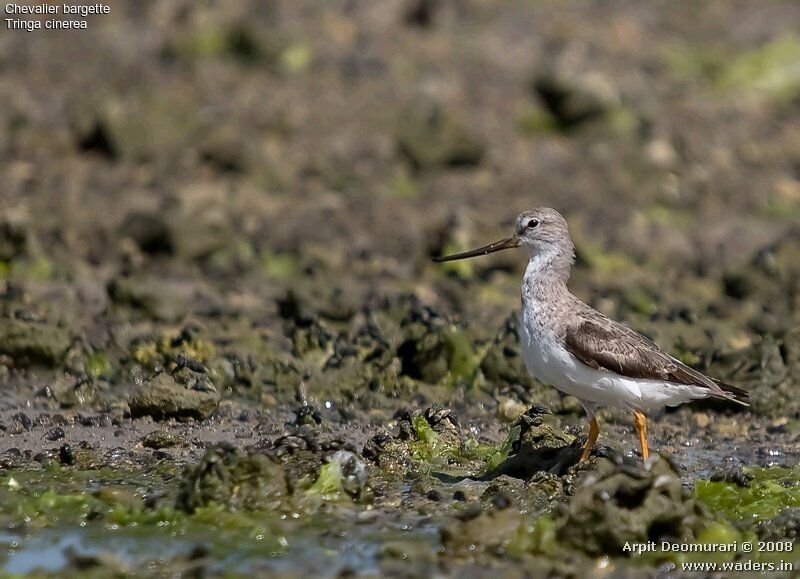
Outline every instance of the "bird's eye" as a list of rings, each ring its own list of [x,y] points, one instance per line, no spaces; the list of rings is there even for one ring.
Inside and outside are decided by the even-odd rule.
[[[538,226],[539,225],[539,221],[536,219],[530,219],[532,220],[528,221],[527,226],[528,229],[532,229]]]

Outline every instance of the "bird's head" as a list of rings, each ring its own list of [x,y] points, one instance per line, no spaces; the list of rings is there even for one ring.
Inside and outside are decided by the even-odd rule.
[[[567,222],[555,209],[543,207],[523,211],[516,217],[513,235],[485,246],[468,251],[452,255],[433,258],[437,262],[443,262],[480,256],[507,249],[522,247],[528,248],[532,254],[537,255],[550,253],[567,255],[571,261],[573,249],[568,230]]]

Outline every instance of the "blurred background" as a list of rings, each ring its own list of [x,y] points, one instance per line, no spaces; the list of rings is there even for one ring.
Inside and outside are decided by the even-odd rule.
[[[130,577],[213,573],[431,576],[498,574],[577,576],[626,574],[627,541],[692,536],[709,543],[796,537],[798,488],[800,381],[800,3],[792,1],[380,0],[107,1],[112,14],[89,16],[86,30],[0,30],[0,570],[21,575],[36,568]],[[650,423],[650,447],[675,461],[644,471],[591,462],[572,470],[587,422],[578,401],[532,379],[523,367],[515,325],[525,254],[509,251],[474,260],[435,265],[429,258],[505,238],[517,213],[535,206],[552,206],[566,216],[578,253],[570,288],[591,305],[645,333],[684,361],[751,392],[751,408],[707,402],[671,409]],[[639,465],[629,413],[604,411],[598,453]],[[695,498],[725,516],[704,536]],[[515,462],[526,467],[493,480],[464,479]],[[674,569],[661,559],[640,558],[651,574]],[[576,491],[581,469],[591,482]]]
[[[800,7],[794,2],[613,2],[444,0],[292,2],[239,0],[227,2],[113,2],[111,15],[90,17],[88,31],[4,31],[0,38],[0,268],[5,316],[47,323],[82,343],[76,369],[109,376],[136,336],[195,320],[208,340],[222,346],[253,337],[243,348],[252,354],[289,348],[279,322],[303,306],[334,327],[368,304],[379,306],[394,296],[410,295],[468,330],[478,343],[493,338],[516,305],[524,257],[513,252],[443,267],[430,263],[430,256],[504,237],[517,212],[538,205],[553,206],[568,218],[579,257],[572,288],[592,305],[643,330],[687,361],[705,367],[719,363],[727,353],[763,348],[766,335],[780,358],[799,319],[800,113]],[[6,357],[6,381],[25,355]]]

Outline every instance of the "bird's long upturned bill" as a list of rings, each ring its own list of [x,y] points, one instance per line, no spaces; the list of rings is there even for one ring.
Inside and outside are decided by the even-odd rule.
[[[434,257],[432,261],[439,262],[444,262],[481,256],[502,250],[520,247],[520,241],[516,236],[512,236],[479,248],[474,249],[464,252],[447,256]]]

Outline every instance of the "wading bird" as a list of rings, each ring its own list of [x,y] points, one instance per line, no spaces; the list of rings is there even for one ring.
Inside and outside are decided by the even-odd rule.
[[[530,255],[522,283],[519,331],[526,369],[537,379],[579,399],[590,420],[589,435],[579,461],[587,460],[599,434],[599,429],[595,414],[599,407],[613,407],[632,411],[643,460],[649,456],[646,434],[646,412],[709,397],[724,399],[746,405],[747,392],[705,375],[687,366],[663,351],[649,339],[597,311],[573,295],[566,287],[574,260],[574,247],[569,234],[566,220],[552,208],[534,208],[517,216],[513,236],[479,248],[454,255],[433,258],[438,262],[469,258],[513,248],[525,248]]]

